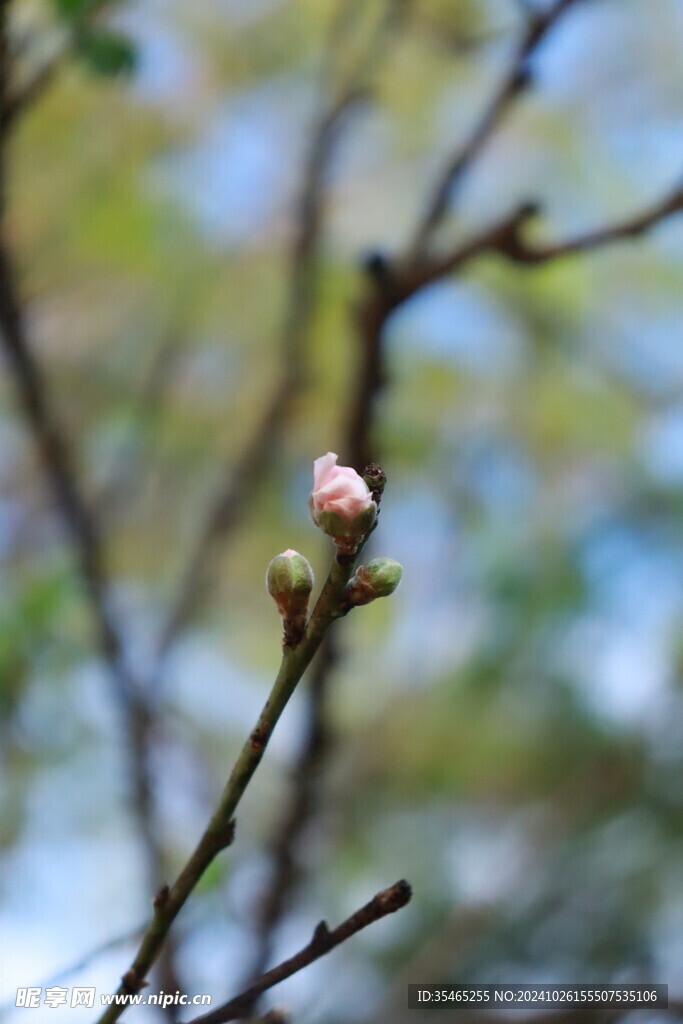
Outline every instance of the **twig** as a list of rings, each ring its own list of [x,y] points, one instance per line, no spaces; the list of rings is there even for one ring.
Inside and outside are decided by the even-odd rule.
[[[394,283],[393,290],[383,297],[382,317],[385,317],[419,290],[460,269],[476,257],[487,252],[498,253],[516,263],[532,266],[606,247],[617,242],[637,239],[670,217],[683,211],[683,185],[679,184],[664,197],[638,213],[605,225],[594,230],[552,243],[535,242],[527,238],[528,226],[540,213],[539,206],[531,203],[523,204],[501,220],[475,234],[449,251],[434,257],[426,257],[415,267],[410,266],[403,271],[398,261],[391,269]],[[371,312],[378,304],[376,298],[371,296]]]
[[[223,1024],[246,1016],[255,999],[262,993],[302,970],[369,925],[407,905],[411,897],[411,889],[407,882],[401,880],[380,893],[331,932],[323,920],[317,927],[310,942],[297,954],[263,974],[252,986],[230,1001],[210,1012],[193,1019],[189,1024]]]
[[[552,243],[534,243],[524,238],[524,229],[532,212],[531,208],[511,220],[509,227],[494,242],[493,247],[513,261],[525,264],[537,264],[578,253],[588,252],[621,241],[639,238],[667,218],[683,211],[683,185],[678,185],[669,195],[637,214],[563,241]]]
[[[206,869],[220,852],[231,844],[234,834],[234,813],[263,756],[273,731],[300,679],[316,653],[327,631],[334,621],[345,613],[344,597],[347,584],[353,572],[357,555],[337,554],[307,626],[305,636],[296,647],[285,646],[279,671],[256,725],[245,742],[235,763],[216,810],[191,856],[173,884],[162,889],[155,901],[155,912],[131,966],[124,975],[118,994],[135,993],[146,983],[146,974],[158,957],[173,922]],[[112,1024],[124,1012],[125,1006],[111,1004],[100,1018],[100,1024]]]
[[[427,202],[425,210],[417,225],[409,250],[411,261],[420,260],[433,233],[444,218],[456,188],[500,123],[509,108],[530,84],[529,61],[550,30],[560,18],[577,0],[557,0],[545,11],[529,10],[521,38],[515,50],[509,67],[471,133],[443,170]]]
[[[327,719],[327,696],[334,665],[337,659],[335,638],[328,634],[316,660],[307,693],[307,717],[303,740],[289,780],[288,797],[282,814],[276,825],[268,852],[271,860],[269,876],[255,912],[254,942],[255,952],[245,980],[249,982],[263,973],[273,951],[276,929],[288,907],[298,876],[296,857],[300,840],[315,808],[320,781],[320,771],[331,744],[330,730]]]

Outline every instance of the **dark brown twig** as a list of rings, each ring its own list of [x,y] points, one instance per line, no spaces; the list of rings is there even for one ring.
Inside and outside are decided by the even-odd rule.
[[[407,882],[401,880],[389,888],[379,893],[368,903],[331,932],[324,921],[317,926],[311,940],[299,953],[263,974],[250,988],[211,1012],[193,1019],[189,1024],[221,1024],[245,1017],[256,999],[260,994],[302,970],[369,925],[406,906],[411,897],[411,889]]]
[[[528,10],[521,38],[515,49],[509,66],[493,95],[467,139],[445,166],[428,200],[423,214],[419,221],[409,248],[410,260],[417,261],[422,256],[432,235],[443,219],[456,189],[495,131],[509,109],[530,83],[529,61],[552,28],[562,16],[577,0],[557,0],[545,11]]]
[[[606,247],[616,242],[636,239],[683,209],[683,187],[678,186],[666,197],[639,213],[586,233],[554,243],[533,242],[526,237],[527,225],[539,213],[535,204],[524,204],[496,223],[483,229],[444,253],[434,256],[425,255],[415,263],[404,258],[390,261],[375,256],[369,265],[367,286],[356,311],[359,334],[362,340],[360,382],[349,426],[354,450],[358,451],[361,465],[372,454],[371,425],[374,415],[374,407],[384,383],[381,349],[385,325],[391,314],[422,289],[463,268],[480,255],[487,253],[497,253],[520,265],[535,266],[561,258]]]
[[[678,185],[670,194],[639,213],[569,239],[553,243],[538,243],[527,240],[524,236],[524,229],[529,219],[529,210],[513,218],[494,241],[493,247],[513,261],[528,265],[538,264],[579,253],[583,253],[608,246],[616,242],[635,239],[647,233],[668,218],[683,211],[683,185]]]

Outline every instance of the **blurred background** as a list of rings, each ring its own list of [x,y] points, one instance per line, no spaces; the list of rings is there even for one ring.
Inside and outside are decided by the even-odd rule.
[[[0,829],[0,998],[7,1023],[25,1019],[13,1005],[18,985],[95,985],[109,993],[130,961],[156,885],[176,872],[194,845],[267,693],[280,657],[280,622],[263,583],[269,558],[290,546],[306,553],[323,579],[331,547],[307,517],[313,459],[331,449],[349,458],[368,375],[354,309],[388,257],[404,252],[444,166],[480,120],[530,19],[548,6],[512,0],[224,0],[103,3],[13,0],[8,29],[16,87],[45,78],[5,134],[5,252],[12,264],[25,340],[41,373],[40,393],[65,442],[65,465],[95,526],[81,530],[36,453],[36,436],[12,359],[3,362],[0,390],[0,705],[2,819]],[[404,563],[399,593],[353,614],[336,629],[335,649],[296,693],[238,813],[236,845],[213,865],[176,925],[174,949],[153,986],[212,995],[214,1004],[235,994],[260,957],[267,967],[301,948],[321,917],[333,926],[398,877],[413,883],[414,901],[269,994],[263,1005],[289,1008],[298,1024],[417,1020],[405,1007],[406,982],[660,981],[683,996],[683,347],[680,343],[683,223],[671,216],[642,237],[530,267],[486,253],[402,302],[384,325],[380,378],[367,388],[361,444],[389,476],[372,552]],[[530,86],[512,102],[462,179],[434,244],[447,249],[528,199],[543,205],[538,234],[553,242],[628,217],[665,197],[683,171],[683,2],[676,0],[584,0],[570,5],[529,57]],[[130,1022],[164,1019],[152,1008],[128,1011]],[[46,1006],[31,1012],[34,1024],[54,1018]]]

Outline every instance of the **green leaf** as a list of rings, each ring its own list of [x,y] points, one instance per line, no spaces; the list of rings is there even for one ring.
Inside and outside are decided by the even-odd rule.
[[[134,47],[129,38],[123,35],[107,30],[89,30],[80,35],[77,46],[79,54],[96,73],[107,76],[130,73],[135,65],[136,56]]]

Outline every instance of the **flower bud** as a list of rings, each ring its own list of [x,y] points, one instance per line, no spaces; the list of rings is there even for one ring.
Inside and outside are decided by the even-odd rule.
[[[314,575],[309,562],[304,556],[292,549],[288,549],[272,559],[268,567],[266,578],[267,589],[275,601],[279,612],[282,617],[285,633],[285,643],[294,647],[303,635],[307,616],[309,598],[314,585]]]
[[[402,575],[402,567],[397,561],[387,558],[379,558],[373,560],[357,569],[347,588],[347,598],[351,606],[364,605],[378,598],[389,596],[398,588]]]
[[[333,538],[339,549],[353,554],[373,527],[377,516],[377,507],[367,483],[353,468],[336,466],[338,455],[329,452],[314,461],[314,485],[309,502],[312,517],[316,525]]]

